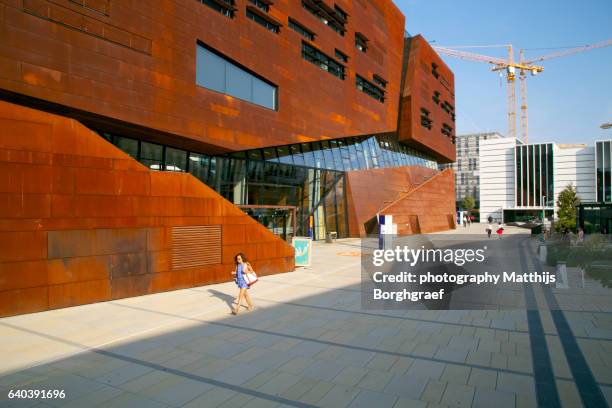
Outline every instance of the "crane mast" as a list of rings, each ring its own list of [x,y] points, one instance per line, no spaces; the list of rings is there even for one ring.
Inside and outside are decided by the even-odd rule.
[[[437,46],[433,47],[438,53],[452,57],[486,63],[493,65],[491,70],[505,72],[507,81],[508,115],[508,137],[516,138],[516,74],[518,70],[521,101],[521,139],[527,144],[529,135],[528,126],[527,83],[526,78],[528,72],[534,75],[544,71],[544,67],[534,64],[544,61],[603,47],[612,46],[612,39],[598,43],[572,48],[526,60],[523,48],[519,52],[519,63],[514,62],[513,46],[509,44],[504,45],[478,46],[446,47]],[[509,51],[506,59],[458,50],[458,48],[498,48],[505,47]]]

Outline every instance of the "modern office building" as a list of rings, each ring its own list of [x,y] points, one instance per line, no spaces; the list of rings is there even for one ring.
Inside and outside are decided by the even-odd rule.
[[[571,184],[576,187],[577,193],[583,203],[596,201],[595,190],[595,148],[580,144],[565,144],[545,143],[524,145],[518,139],[502,138],[481,142],[480,147],[480,198],[481,220],[484,221],[491,217],[496,220],[505,222],[524,221],[530,218],[541,218],[543,214],[548,218],[555,217],[558,209],[556,206],[558,195],[567,185]]]
[[[612,232],[612,172],[611,170],[612,140],[606,140],[604,141],[597,141],[595,145],[595,199],[592,203],[585,200],[581,203],[578,212],[578,223],[584,229],[586,233],[603,233],[608,234]]]
[[[376,230],[372,223],[378,213],[393,214],[401,234],[436,231],[454,227],[453,170],[437,171],[437,165],[455,161],[454,75],[422,37],[404,35],[405,18],[391,0],[304,0],[285,2],[250,0],[85,0],[0,0],[0,260],[0,316],[132,296],[228,280],[235,253],[244,251],[261,274],[294,270],[291,236],[309,236],[320,240],[333,231],[340,237],[361,237]]]
[[[465,134],[456,136],[456,161],[453,163],[440,165],[440,169],[453,168],[455,175],[455,187],[457,208],[460,209],[462,200],[467,197],[473,197],[476,203],[476,208],[480,208],[480,188],[479,159],[480,143],[485,140],[504,138],[499,132],[489,132],[487,133]]]

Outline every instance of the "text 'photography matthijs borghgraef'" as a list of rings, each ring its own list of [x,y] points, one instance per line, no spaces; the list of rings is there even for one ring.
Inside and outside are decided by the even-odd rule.
[[[450,308],[449,300],[454,294],[456,298],[462,289],[463,298],[468,297],[473,300],[478,297],[480,302],[491,304],[491,298],[501,298],[512,294],[512,284],[527,284],[534,283],[547,285],[556,283],[556,274],[544,271],[518,271],[511,265],[497,259],[490,262],[496,256],[491,254],[486,245],[465,247],[457,247],[456,242],[452,248],[432,248],[424,246],[398,245],[393,248],[373,250],[366,256],[362,265],[365,269],[362,295],[369,305],[385,308],[391,303],[416,303],[426,301],[445,301],[432,308]],[[492,295],[492,287],[496,294]]]

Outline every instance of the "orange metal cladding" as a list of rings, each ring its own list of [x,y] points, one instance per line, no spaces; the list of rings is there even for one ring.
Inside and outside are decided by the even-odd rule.
[[[455,197],[454,184],[454,174],[451,169],[440,172],[427,168],[418,166],[399,167],[364,170],[347,172],[347,193],[349,220],[349,230],[352,237],[363,237],[369,234],[377,234],[375,230],[368,230],[368,226],[377,214],[391,214],[394,218],[393,222],[398,225],[398,234],[403,235],[447,230],[454,228]],[[410,226],[411,222],[419,227]]]
[[[454,75],[434,50],[422,36],[418,35],[407,40],[404,52],[404,67],[406,71],[405,82],[401,94],[401,99],[399,125],[399,140],[403,142],[425,150],[434,155],[438,161],[443,163],[454,162],[456,157],[455,138],[455,121],[452,114],[442,109],[445,102],[451,105],[453,112],[455,107],[454,84]],[[426,109],[432,122],[430,129],[421,125],[422,109]],[[441,133],[445,124],[451,128],[450,136]],[[438,102],[434,101],[434,92],[439,92]],[[434,68],[438,78],[433,74]]]
[[[404,17],[391,0],[337,0],[327,4],[340,6],[348,15],[345,35],[341,36],[304,8],[299,0],[270,2],[269,17],[283,24],[276,34],[246,17],[249,0],[236,0],[235,18],[229,18],[196,0],[101,0],[81,2],[66,0],[0,0],[0,89],[40,99],[79,110],[81,117],[72,112],[64,113],[83,121],[95,115],[145,127],[149,130],[138,137],[210,154],[305,141],[390,131],[396,130],[403,41]],[[196,45],[199,40],[278,86],[278,112],[200,87],[196,85]],[[345,80],[341,80],[301,57],[302,36],[287,26],[289,16],[317,35],[311,44],[334,59],[336,48],[349,57]],[[385,103],[380,103],[355,87],[356,73],[372,82],[374,74],[388,81]],[[363,33],[369,40],[367,52],[363,53],[355,48],[355,31]]]
[[[200,181],[188,174],[151,171],[76,121],[0,101],[0,317],[190,287],[230,280],[234,254],[241,252],[246,254],[261,275],[294,270],[294,249]],[[217,252],[193,247],[210,244]]]

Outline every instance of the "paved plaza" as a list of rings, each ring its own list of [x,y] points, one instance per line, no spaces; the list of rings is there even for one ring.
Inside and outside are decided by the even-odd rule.
[[[612,404],[612,303],[608,290],[587,281],[587,286],[560,290],[531,285],[524,290],[533,307],[531,311],[404,311],[362,310],[360,287],[360,240],[348,239],[329,244],[315,242],[313,266],[284,274],[263,277],[251,291],[256,309],[233,317],[229,310],[237,291],[233,282],[0,319],[0,406],[117,407],[310,407],[537,407],[537,398],[567,407],[580,407],[585,403]],[[508,228],[508,255],[530,267],[536,267],[536,242],[521,230]],[[65,390],[66,399],[8,400],[9,390]],[[474,234],[475,239],[486,239],[483,225],[476,224],[454,233]]]

